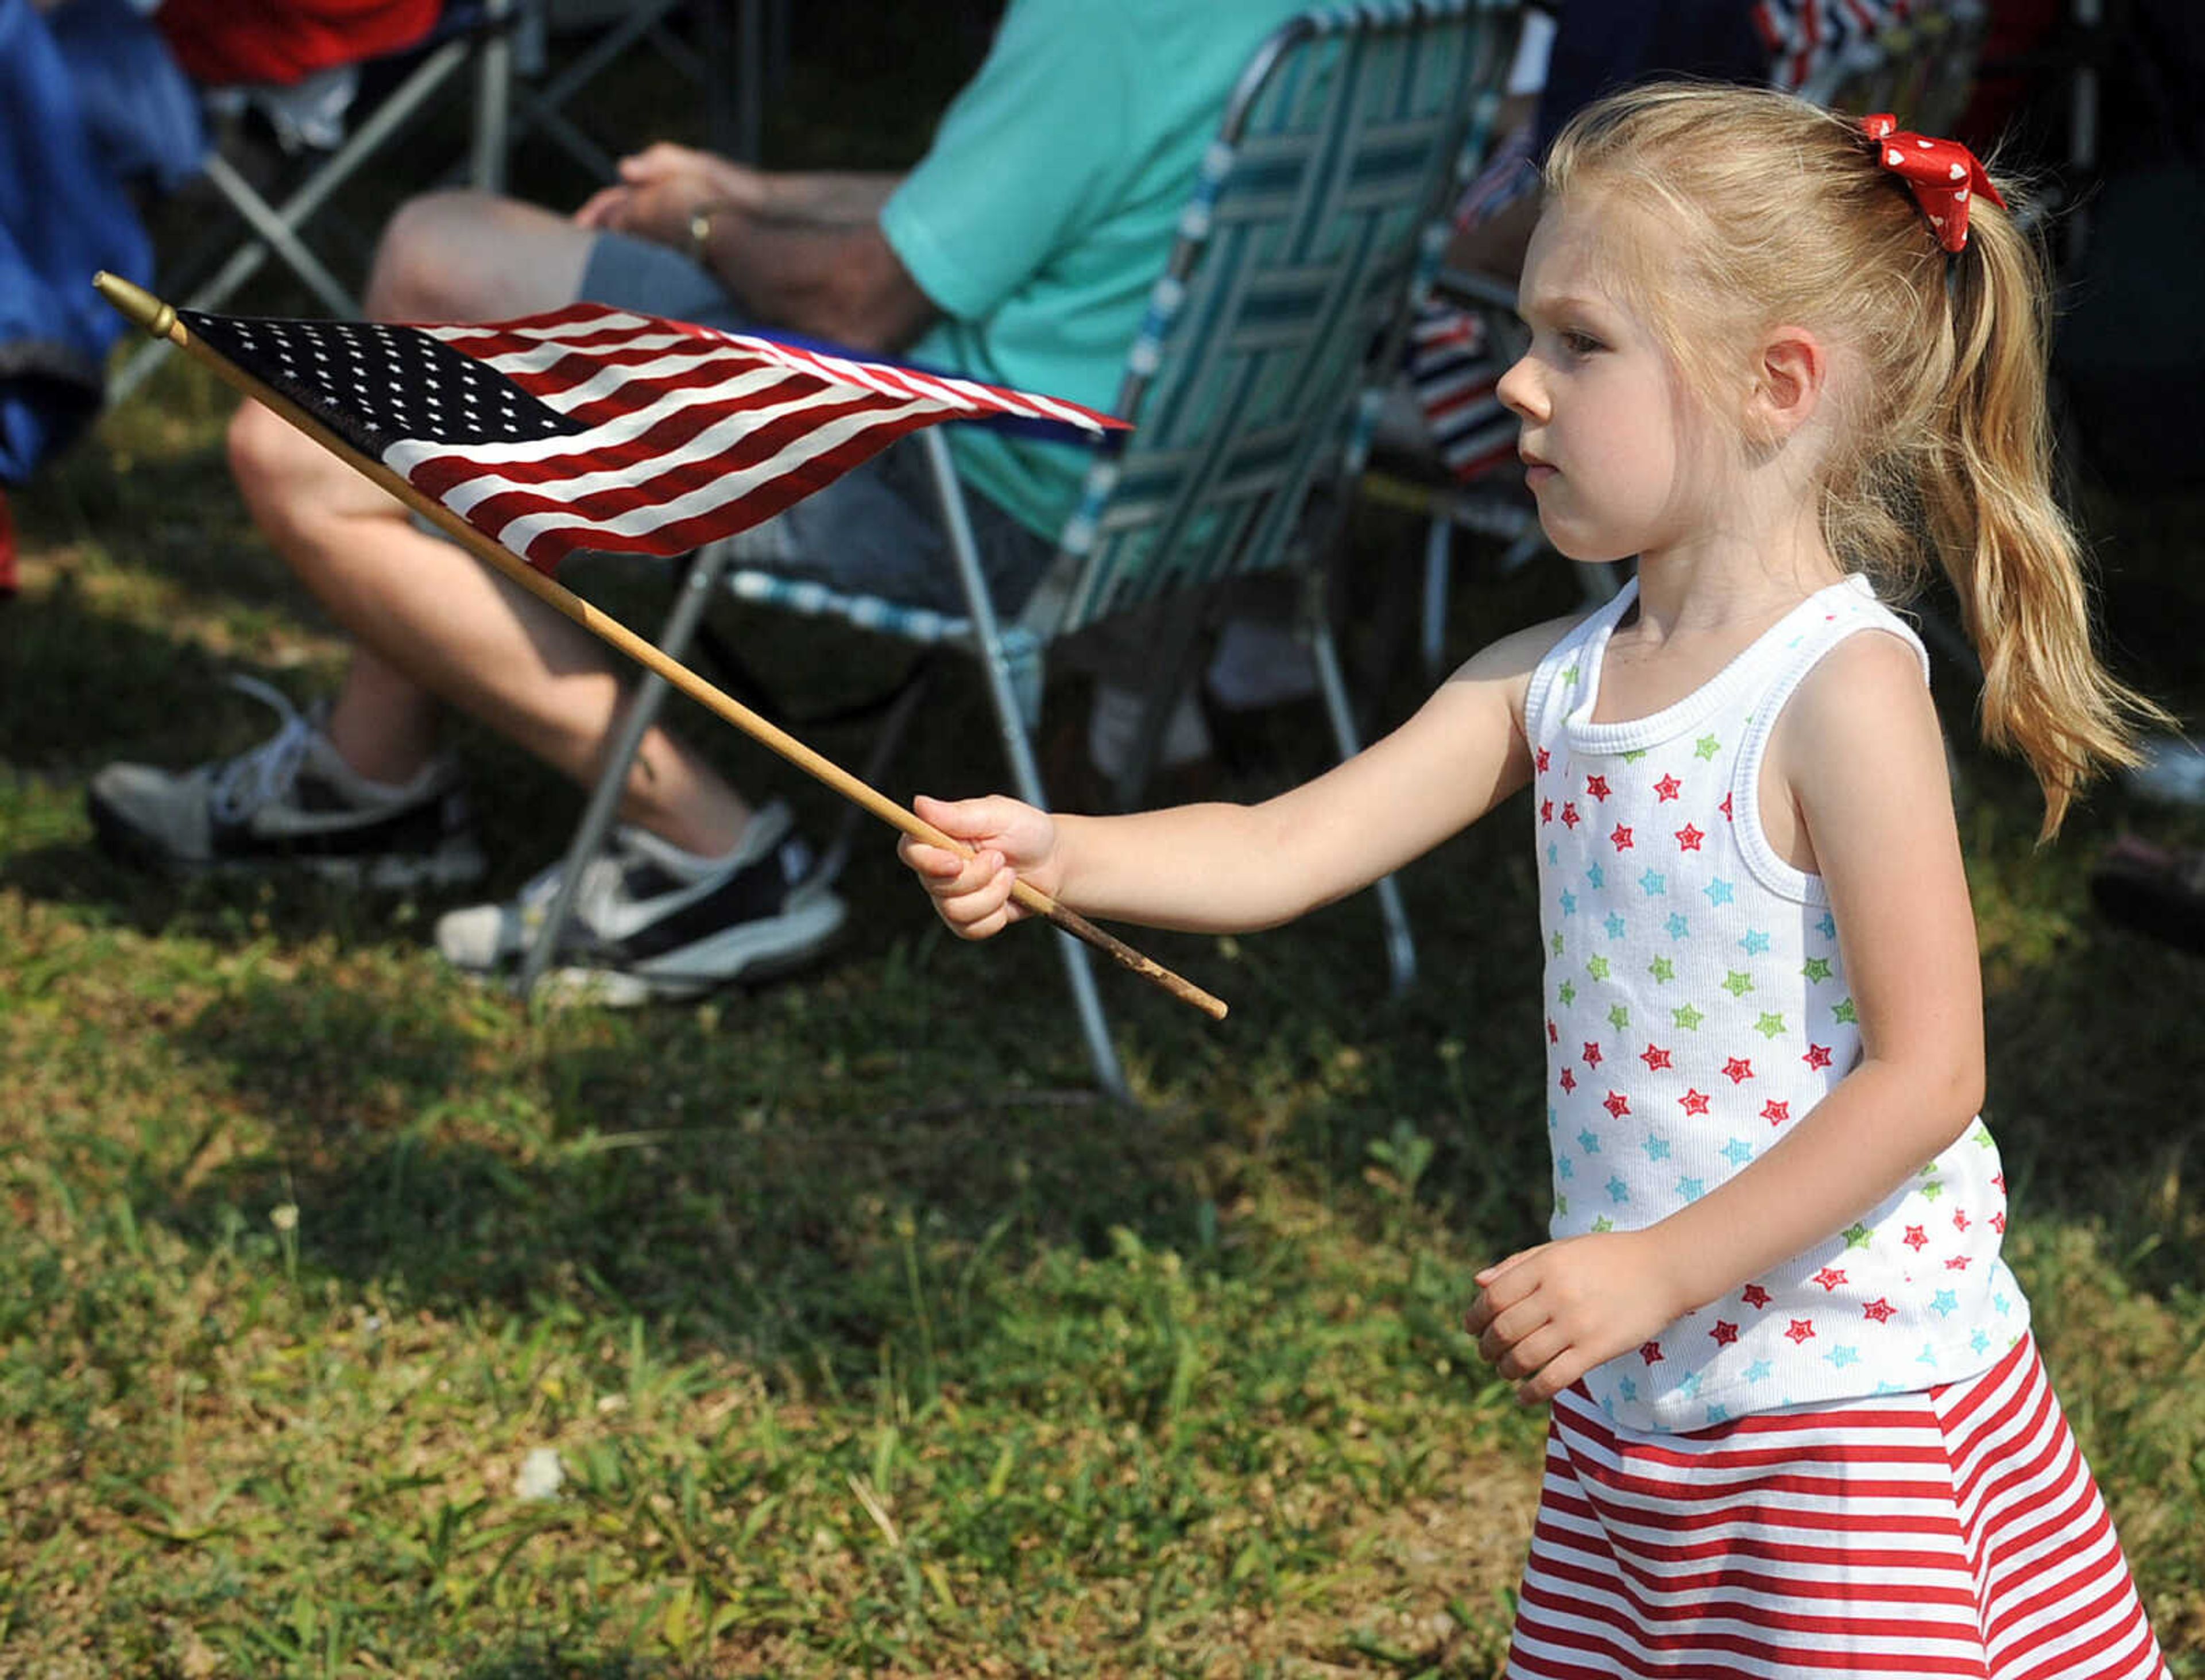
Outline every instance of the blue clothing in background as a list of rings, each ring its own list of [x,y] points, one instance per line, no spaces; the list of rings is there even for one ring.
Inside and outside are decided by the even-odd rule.
[[[74,0],[56,15],[68,20],[68,52],[30,0],[0,0],[0,483],[20,483],[96,413],[102,394],[104,358],[126,326],[89,283],[101,268],[149,285],[153,270],[150,242],[123,184],[123,169],[162,184],[189,173],[201,155],[195,104],[151,27],[120,0]]]

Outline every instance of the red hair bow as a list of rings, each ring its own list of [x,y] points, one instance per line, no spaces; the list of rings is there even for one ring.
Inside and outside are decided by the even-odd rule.
[[[1980,193],[2003,209],[2006,204],[1982,166],[1966,145],[1956,140],[1929,137],[1898,128],[1894,116],[1885,112],[1862,118],[1863,131],[1877,145],[1879,163],[1905,181],[1947,252],[1958,252],[1966,246],[1970,193]]]

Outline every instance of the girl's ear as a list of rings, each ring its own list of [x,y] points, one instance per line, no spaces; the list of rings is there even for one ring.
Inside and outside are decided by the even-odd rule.
[[[1773,329],[1763,340],[1753,368],[1754,383],[1746,405],[1749,428],[1770,445],[1784,441],[1808,422],[1818,409],[1828,373],[1828,359],[1823,347],[1811,330],[1804,327],[1786,325]]]

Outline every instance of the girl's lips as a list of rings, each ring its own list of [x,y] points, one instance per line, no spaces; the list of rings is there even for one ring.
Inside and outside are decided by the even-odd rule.
[[[1526,463],[1525,481],[1528,487],[1535,489],[1555,474],[1557,469],[1547,463],[1534,460]]]

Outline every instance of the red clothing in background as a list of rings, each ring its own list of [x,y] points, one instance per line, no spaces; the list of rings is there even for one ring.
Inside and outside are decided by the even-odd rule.
[[[401,50],[423,39],[437,20],[442,0],[166,0],[153,15],[180,64],[195,80],[211,86],[239,83],[293,83],[320,70]]]

